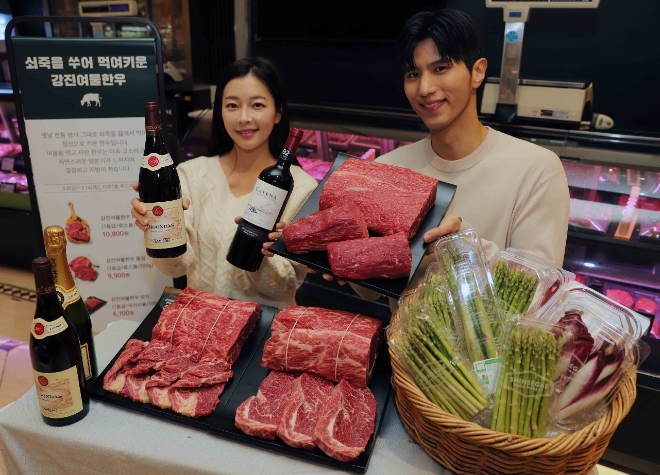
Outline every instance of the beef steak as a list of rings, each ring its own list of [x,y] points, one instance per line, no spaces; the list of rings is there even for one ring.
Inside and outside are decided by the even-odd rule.
[[[125,382],[125,375],[120,372],[125,366],[128,363],[135,363],[142,352],[147,346],[148,342],[143,341],[136,339],[130,339],[126,344],[123,351],[116,360],[112,367],[105,373],[103,386],[108,392],[118,393],[123,389]]]
[[[371,376],[380,340],[381,321],[347,312],[312,307],[290,306],[279,312],[274,319],[271,328],[271,336],[265,343],[262,359],[262,366],[281,371],[302,371],[310,372],[332,381],[348,380],[358,386],[367,386]]]
[[[359,207],[353,202],[349,200],[343,200],[333,207],[314,213],[297,220],[285,227],[282,234],[287,250],[294,253],[303,253],[326,250],[329,243],[369,237],[366,221]]]
[[[375,429],[377,403],[373,394],[368,388],[360,388],[353,385],[346,380],[342,380],[333,390],[331,396],[323,408],[314,428],[313,439],[317,446],[329,456],[339,461],[349,461],[355,459],[364,451],[369,440]]]
[[[260,316],[260,308],[259,304],[237,300],[230,300],[225,297],[207,292],[202,292],[187,287],[172,303],[163,310],[159,319],[152,331],[152,338],[171,342],[175,346],[186,346],[194,348],[201,352],[214,354],[218,359],[224,360],[231,364],[236,360],[245,341],[254,328]]]
[[[382,237],[377,237],[332,243],[328,247],[328,259],[332,272],[335,276],[359,280],[377,278],[391,279],[409,276],[412,269],[412,255],[406,235],[402,232],[393,235]]]
[[[422,221],[435,202],[438,180],[402,167],[357,159],[349,158],[336,169],[326,181],[319,199],[320,210],[330,208],[343,198],[349,198],[358,205],[367,222],[368,229],[380,235],[387,235],[404,232],[409,240],[415,235]]]
[[[256,396],[251,396],[237,408],[235,419],[236,428],[249,435],[270,440],[274,440],[279,419],[290,397],[293,381],[297,378],[294,374],[277,371],[271,371],[261,384]]]
[[[294,381],[289,401],[282,411],[277,427],[277,434],[284,442],[293,447],[311,450],[317,446],[312,439],[315,425],[322,408],[330,397],[335,384],[326,380],[308,373],[304,373]]]

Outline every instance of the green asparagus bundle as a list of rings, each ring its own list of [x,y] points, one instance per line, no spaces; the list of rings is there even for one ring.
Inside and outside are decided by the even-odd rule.
[[[545,332],[538,328],[518,328],[510,332],[505,342],[503,358],[493,409],[490,428],[495,431],[536,438],[545,436],[548,406],[551,395],[551,384],[556,362],[563,345],[562,338],[556,339],[552,332]]]
[[[444,246],[439,254],[443,271],[446,277],[449,289],[459,317],[457,323],[460,323],[464,336],[470,362],[475,362],[498,357],[494,328],[498,329],[500,324],[497,306],[494,301],[494,296],[489,292],[490,287],[484,289],[485,293],[480,289],[477,280],[477,275],[471,264],[469,253],[474,250],[459,250],[452,242]]]
[[[468,370],[455,346],[455,342],[451,333],[444,325],[427,303],[419,301],[410,304],[402,310],[402,318],[398,325],[388,330],[388,342],[407,364],[410,373],[419,387],[429,400],[443,410],[467,421],[486,407],[487,397],[482,386],[472,372]]]
[[[448,300],[446,279],[440,275],[432,272],[427,274],[426,283],[424,290],[422,301],[427,304],[429,308],[437,318],[443,327],[452,330],[454,329],[454,324],[453,315]]]
[[[536,275],[514,267],[509,267],[505,261],[501,260],[496,263],[493,276],[495,290],[498,300],[505,303],[507,311],[505,318],[506,321],[511,315],[516,314],[525,315],[527,312],[536,292],[538,284],[538,279]]]

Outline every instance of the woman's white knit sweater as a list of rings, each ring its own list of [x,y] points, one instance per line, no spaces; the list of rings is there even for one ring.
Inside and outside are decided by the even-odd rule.
[[[242,215],[251,194],[236,197],[232,194],[218,156],[197,158],[183,163],[177,167],[183,196],[191,199],[191,205],[184,215],[188,241],[187,253],[177,258],[153,259],[154,264],[166,275],[176,277],[187,275],[188,286],[234,298],[282,308],[291,305],[295,305],[294,296],[297,289],[302,283],[306,274],[306,268],[279,256],[264,259],[258,272],[246,272],[227,263],[226,255],[237,227],[233,218]],[[297,166],[292,166],[291,171],[294,181],[294,187],[282,217],[283,222],[290,223],[297,212],[317,186],[317,181]]]

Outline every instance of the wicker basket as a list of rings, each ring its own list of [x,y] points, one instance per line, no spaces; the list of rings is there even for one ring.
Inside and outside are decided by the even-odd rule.
[[[636,372],[634,366],[622,380],[620,390],[613,400],[609,411],[598,420],[574,433],[553,438],[530,438],[495,432],[447,413],[430,402],[407,373],[403,364],[397,359],[397,355],[390,349],[393,373],[392,382],[395,390],[397,407],[407,430],[429,455],[442,465],[458,474],[532,474],[536,475],[565,474],[585,474],[598,462],[618,425],[628,413],[636,397]],[[397,313],[391,322],[398,319]]]

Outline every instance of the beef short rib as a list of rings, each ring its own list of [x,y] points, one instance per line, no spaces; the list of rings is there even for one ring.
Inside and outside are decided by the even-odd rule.
[[[329,380],[338,382],[344,378],[359,386],[367,386],[370,380],[380,340],[381,321],[347,312],[312,307],[290,306],[279,312],[274,319],[271,328],[271,337],[265,342],[262,359],[262,366],[281,371],[302,371],[310,372]]]
[[[235,426],[248,435],[270,440],[274,440],[279,419],[291,395],[292,385],[297,375],[276,371],[271,371],[261,384],[256,396],[251,396],[238,407],[235,416]]]
[[[409,276],[412,269],[412,255],[406,235],[402,232],[390,236],[361,239],[333,243],[328,246],[328,258],[332,272],[335,276],[358,280],[374,278],[394,279]]]
[[[317,446],[329,456],[337,460],[344,461],[354,460],[364,451],[369,440],[375,429],[377,403],[373,394],[368,388],[359,388],[343,379],[333,390],[331,396],[323,408],[314,428],[313,439]]]
[[[313,213],[298,220],[285,227],[283,231],[283,239],[288,251],[294,253],[303,253],[326,250],[329,243],[369,237],[366,221],[359,208],[354,202],[345,199],[330,208]]]
[[[310,450],[314,449],[316,445],[313,440],[314,427],[321,411],[331,394],[334,387],[334,383],[308,373],[304,373],[294,381],[289,401],[282,411],[277,427],[277,436],[290,446]]]
[[[367,222],[368,229],[380,235],[387,235],[404,232],[409,240],[415,235],[422,221],[435,202],[438,181],[432,178],[402,167],[357,159],[349,158],[336,169],[328,178],[325,183],[319,199],[320,210],[330,208],[343,198],[351,199],[358,205]]]

